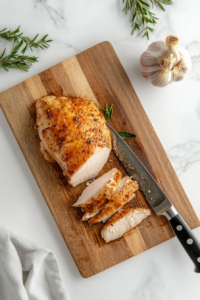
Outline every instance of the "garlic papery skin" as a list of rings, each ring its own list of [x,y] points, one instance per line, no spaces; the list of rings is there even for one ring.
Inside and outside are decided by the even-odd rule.
[[[179,40],[176,36],[168,36],[165,42],[160,41],[151,43],[146,51],[142,54],[140,58],[141,72],[142,76],[150,82],[155,86],[159,87],[163,87],[175,81],[179,81],[183,80],[191,65],[191,61],[188,52],[183,48],[178,46]]]

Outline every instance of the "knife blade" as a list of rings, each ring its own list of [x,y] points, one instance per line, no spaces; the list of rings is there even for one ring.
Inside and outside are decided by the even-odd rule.
[[[112,138],[112,142],[113,150],[123,165],[127,172],[133,179],[137,181],[140,187],[140,190],[142,190],[146,197],[150,205],[158,215],[162,214],[162,213],[170,208],[172,204],[165,194],[158,185],[157,183],[142,163],[127,144],[109,124],[106,124],[111,132]]]
[[[148,202],[157,215],[164,215],[168,219],[171,226],[177,237],[187,253],[192,260],[195,265],[195,272],[200,273],[200,244],[196,237],[172,204],[171,202],[155,180],[146,168],[135,154],[127,144],[112,127],[110,124],[106,123],[111,133],[113,150],[118,159],[119,159],[129,175],[138,182],[140,190],[142,190]]]

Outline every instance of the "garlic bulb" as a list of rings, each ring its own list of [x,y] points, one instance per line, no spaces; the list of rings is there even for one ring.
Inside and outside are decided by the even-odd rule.
[[[166,39],[166,43],[161,41],[155,42],[151,44],[144,53],[140,56],[141,72],[142,76],[152,83],[154,86],[163,87],[175,81],[181,81],[184,77],[188,70],[191,64],[190,58],[188,53],[183,47],[178,47],[179,39],[174,36],[168,36]]]

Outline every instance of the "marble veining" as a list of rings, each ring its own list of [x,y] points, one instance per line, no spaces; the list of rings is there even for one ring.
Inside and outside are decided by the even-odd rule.
[[[198,141],[189,141],[183,144],[179,144],[170,149],[167,153],[176,171],[179,176],[184,172],[185,172],[194,164],[198,162],[200,162],[200,140]]]
[[[63,27],[65,24],[65,19],[63,9],[63,0],[57,0],[56,2],[52,1],[44,0],[34,0],[36,9],[40,6],[42,6],[47,12],[51,20],[53,20],[54,24],[58,27]]]
[[[165,284],[162,279],[159,275],[159,269],[157,264],[152,262],[150,265],[148,272],[146,275],[144,280],[138,288],[134,291],[134,295],[133,299],[136,300],[160,300],[160,296],[159,297],[158,293],[160,294],[160,292],[158,292],[158,287],[159,287],[159,291],[165,288]]]

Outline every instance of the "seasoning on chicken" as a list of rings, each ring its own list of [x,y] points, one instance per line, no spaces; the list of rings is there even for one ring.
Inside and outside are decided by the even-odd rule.
[[[77,207],[81,207],[84,212],[85,212],[82,218],[82,222],[90,218],[99,212],[99,211],[104,203],[109,199],[110,199],[119,185],[121,181],[121,177],[122,175],[121,173],[118,169],[114,168],[108,172],[103,175],[91,183],[83,192],[77,201],[73,206]]]
[[[129,231],[135,227],[140,223],[148,216],[150,215],[150,210],[148,209],[141,208],[133,209],[135,208],[131,208],[129,209],[123,210],[118,212],[113,216],[110,218],[101,231],[101,235],[102,237],[105,241],[107,243],[111,241],[119,238],[125,233]]]
[[[43,147],[42,151],[46,150],[50,156],[59,164],[63,171],[63,174],[68,177],[69,183],[74,186],[78,185],[80,183],[97,176],[107,160],[111,149],[111,138],[109,130],[106,125],[104,117],[99,111],[94,102],[79,98],[72,98],[51,96],[47,96],[37,100],[36,104],[37,120],[36,124]]]
[[[135,194],[134,193],[137,189],[138,191],[138,186],[137,182],[132,180],[129,176],[125,176],[127,177],[122,178],[120,185],[117,189],[112,197],[103,207],[99,213],[90,219],[88,223],[91,225],[102,221],[105,222],[117,211],[126,203],[134,198]]]

